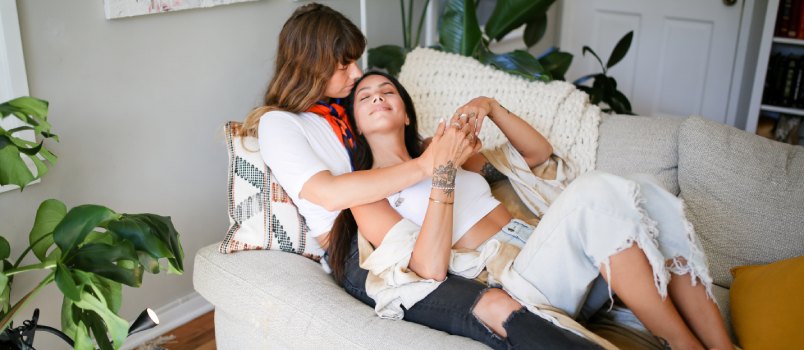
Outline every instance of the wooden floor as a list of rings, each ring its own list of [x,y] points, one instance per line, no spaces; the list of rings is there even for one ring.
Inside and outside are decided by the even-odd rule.
[[[214,317],[214,310],[199,317],[188,323],[173,330],[165,335],[174,335],[175,339],[160,346],[170,350],[216,350],[213,315]]]

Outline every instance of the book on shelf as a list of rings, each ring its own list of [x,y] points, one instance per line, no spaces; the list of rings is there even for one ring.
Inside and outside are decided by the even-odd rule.
[[[774,33],[776,37],[804,39],[804,0],[780,0]]]
[[[800,108],[804,107],[804,56],[778,53],[775,53],[770,56],[767,71],[766,80],[764,86],[762,102],[764,104],[792,108]]]

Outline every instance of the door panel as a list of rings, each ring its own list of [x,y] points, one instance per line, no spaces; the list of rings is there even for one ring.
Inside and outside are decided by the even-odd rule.
[[[600,72],[600,68],[594,58],[581,56],[583,45],[591,46],[605,63],[617,41],[630,30],[634,30],[634,37],[629,54],[608,73],[618,81],[618,87],[631,101],[635,113],[642,115],[660,115],[677,116],[700,115],[717,122],[725,122],[740,25],[742,1],[735,6],[727,6],[720,0],[565,0],[563,4],[560,45],[562,49],[575,55],[574,62],[568,74],[568,80],[587,74]]]
[[[663,27],[664,31],[660,46],[661,50],[658,58],[656,88],[655,105],[651,110],[660,115],[687,115],[698,114],[702,111],[705,92],[707,64],[710,54],[708,49],[711,43],[712,31],[712,23],[691,21],[682,19],[666,19]],[[689,52],[699,52],[699,55],[685,54]]]

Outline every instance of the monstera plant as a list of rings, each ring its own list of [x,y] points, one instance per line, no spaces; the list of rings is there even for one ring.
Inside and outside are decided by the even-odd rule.
[[[556,0],[496,0],[493,11],[483,27],[481,27],[476,8],[479,3],[475,0],[447,0],[439,25],[439,45],[435,48],[445,51],[475,58],[483,63],[526,79],[543,81],[564,80],[573,59],[573,55],[555,48],[551,48],[537,57],[526,50],[518,50],[502,53],[495,53],[490,48],[495,41],[499,41],[515,30],[524,27],[523,38],[526,47],[531,48],[543,38],[547,27],[547,12]],[[616,89],[616,80],[607,75],[607,70],[622,59],[628,52],[633,34],[629,32],[616,46],[607,65],[603,67],[603,72],[582,77],[574,83],[590,95],[590,99],[597,104],[605,104],[604,110],[618,113],[631,114],[630,103],[623,93]],[[418,45],[425,12],[421,14],[415,41],[411,35],[413,8],[413,0],[408,0],[408,12],[405,11],[404,1],[401,0],[404,46],[384,45],[369,50],[369,66],[385,69],[392,74],[398,74],[408,52]],[[584,47],[583,53],[589,52],[598,57],[589,47]],[[588,80],[595,81],[591,87],[583,85]],[[426,0],[424,8],[430,3]]]
[[[144,272],[158,273],[162,270],[180,275],[183,271],[183,251],[179,238],[170,218],[153,214],[122,214],[100,205],[81,205],[68,209],[61,201],[50,199],[41,203],[36,213],[35,220],[29,235],[29,246],[12,262],[10,258],[11,249],[7,238],[0,236],[0,334],[0,347],[15,349],[12,320],[24,306],[32,302],[44,287],[54,282],[63,294],[61,313],[62,332],[72,340],[76,349],[94,349],[96,345],[103,349],[118,349],[129,333],[129,323],[118,315],[122,300],[122,284],[137,288],[141,285]],[[50,131],[50,125],[47,120],[48,102],[30,97],[23,97],[0,104],[0,119],[17,118],[23,126],[7,129],[0,127],[0,185],[16,185],[22,190],[33,181],[42,177],[58,158],[43,145],[46,139],[59,140]],[[23,273],[46,270],[46,276],[31,290],[15,303],[11,303],[10,294],[15,276]],[[39,141],[30,141],[19,137],[20,132],[33,131]],[[32,252],[36,262],[24,265],[23,261]]]

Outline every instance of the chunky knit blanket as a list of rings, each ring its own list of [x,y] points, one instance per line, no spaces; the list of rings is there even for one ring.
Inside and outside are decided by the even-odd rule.
[[[400,74],[399,79],[409,92],[415,104],[420,133],[425,137],[432,136],[439,119],[452,117],[457,108],[478,96],[494,97],[505,107],[532,125],[549,140],[554,149],[563,157],[567,165],[567,178],[571,180],[595,167],[600,117],[600,109],[589,102],[588,96],[573,85],[563,81],[544,82],[527,80],[483,64],[472,58],[419,47],[408,54]],[[505,142],[505,137],[493,123],[486,119],[480,136],[485,148],[495,147]]]

